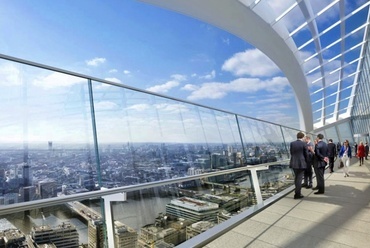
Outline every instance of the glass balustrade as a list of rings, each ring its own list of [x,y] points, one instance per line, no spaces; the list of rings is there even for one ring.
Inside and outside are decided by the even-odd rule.
[[[0,181],[0,218],[3,223],[2,235],[19,230],[24,237],[11,242],[35,242],[40,234],[54,235],[67,229],[72,241],[78,237],[78,244],[96,243],[96,248],[106,244],[123,244],[127,247],[132,244],[143,247],[179,244],[249,208],[264,201],[293,185],[293,175],[288,166],[289,152],[289,143],[295,139],[298,130],[216,109],[143,91],[78,74],[14,59],[2,59],[0,63],[2,68],[0,76]]]

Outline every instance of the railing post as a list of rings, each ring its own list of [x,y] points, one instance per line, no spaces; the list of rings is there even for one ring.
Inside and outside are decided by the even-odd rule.
[[[108,247],[115,247],[114,232],[114,223],[112,214],[111,203],[113,200],[114,202],[121,201],[126,201],[127,197],[126,192],[122,192],[124,193],[119,193],[111,195],[101,197],[104,199],[105,219],[105,224],[107,232]]]
[[[251,171],[252,182],[256,197],[257,203],[258,205],[262,205],[263,204],[263,200],[261,192],[258,178],[257,171],[263,170],[267,170],[269,169],[268,166],[264,167],[261,167],[247,166],[247,168],[250,172]]]

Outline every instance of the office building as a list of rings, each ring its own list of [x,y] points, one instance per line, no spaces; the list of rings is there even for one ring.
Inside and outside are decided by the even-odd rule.
[[[30,247],[28,246],[27,245],[26,236],[19,230],[10,222],[6,219],[2,218],[4,219],[0,219],[0,247],[9,248],[18,247],[16,248]]]
[[[95,220],[89,220],[88,223],[88,248],[96,248],[103,247],[104,245],[104,225],[103,221]]]
[[[177,199],[171,200],[171,202],[166,205],[166,214],[172,217],[177,218],[181,218],[190,221],[195,222],[205,220],[212,221],[216,222],[217,218],[217,214],[219,210],[219,206],[218,204],[205,201],[187,197],[182,197]]]
[[[56,197],[57,195],[57,185],[54,179],[47,179],[47,180],[43,180],[37,183],[38,187],[38,192],[42,200],[43,199],[49,198],[53,197]]]
[[[34,242],[38,245],[47,244],[53,244],[58,247],[71,248],[79,248],[79,236],[75,226],[67,223],[63,223],[63,224],[55,227],[45,226],[34,226],[30,234],[32,238],[33,242]]]
[[[23,177],[24,183],[23,181],[23,186],[26,187],[32,186],[33,181],[32,180],[33,175],[32,173],[32,169],[30,165],[29,164],[25,164],[24,166],[23,164]]]
[[[137,231],[133,229],[122,223],[118,221],[115,221],[114,223],[115,243],[115,247],[128,248],[133,248],[137,247],[137,242],[138,236]]]
[[[19,202],[19,194],[17,193],[8,193],[1,196],[0,197],[0,205],[9,205],[14,204]]]
[[[138,247],[141,248],[149,248],[153,246],[158,247],[158,246],[167,247],[173,247],[181,242],[180,237],[178,230],[177,230],[173,228],[163,228],[150,225],[140,229],[140,233],[138,241]]]
[[[194,223],[186,227],[186,238],[187,240],[192,238],[202,233],[215,226],[215,223],[207,221],[201,221]]]
[[[21,187],[19,191],[20,202],[21,201],[25,202],[29,201],[36,200],[38,197],[36,189],[36,186],[29,186],[27,187]]]

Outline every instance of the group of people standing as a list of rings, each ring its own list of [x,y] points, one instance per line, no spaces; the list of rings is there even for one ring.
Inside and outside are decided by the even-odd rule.
[[[313,144],[309,136],[305,136],[303,132],[297,132],[297,140],[290,143],[290,152],[291,156],[290,161],[290,168],[292,168],[295,176],[295,190],[294,199],[300,199],[304,197],[301,193],[301,187],[311,188],[317,190],[314,194],[325,194],[325,186],[324,175],[327,163],[331,174],[334,172],[334,162],[336,157],[339,156],[344,165],[343,170],[344,177],[349,177],[349,172],[350,160],[352,157],[352,151],[347,139],[340,148],[334,144],[332,139],[329,139],[327,144],[323,141],[324,137],[323,134],[318,134]],[[361,141],[355,153],[359,159],[361,166],[365,157],[366,160],[369,152],[369,147],[366,142],[366,147]],[[313,188],[312,184],[313,172],[314,171],[316,176],[317,186]],[[304,181],[302,185],[302,177]]]
[[[324,181],[324,174],[326,165],[329,161],[328,154],[328,148],[327,144],[323,140],[324,136],[322,134],[318,134],[313,145],[311,142],[310,137],[306,136],[301,132],[297,132],[297,140],[290,143],[290,151],[291,157],[290,162],[290,166],[293,170],[295,175],[295,192],[294,199],[300,199],[304,197],[301,193],[302,182],[302,178],[304,178],[304,182],[303,186],[308,188],[312,188],[312,166],[316,176],[317,186],[312,190],[318,190],[313,194],[324,194],[325,190]]]

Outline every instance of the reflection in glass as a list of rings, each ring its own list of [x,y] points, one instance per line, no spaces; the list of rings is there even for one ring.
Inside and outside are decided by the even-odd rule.
[[[242,117],[238,117],[242,138],[244,143],[245,155],[246,156],[245,160],[248,165],[254,165],[258,164],[271,162],[275,162],[279,160],[287,159],[287,154],[284,142],[284,137],[283,137],[279,126],[264,122]]]

